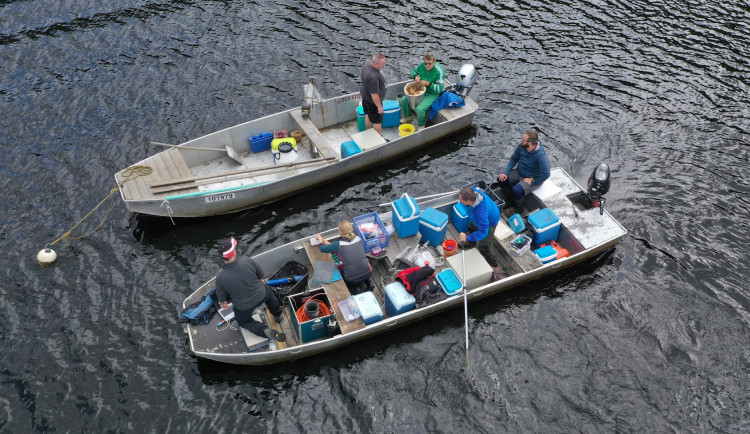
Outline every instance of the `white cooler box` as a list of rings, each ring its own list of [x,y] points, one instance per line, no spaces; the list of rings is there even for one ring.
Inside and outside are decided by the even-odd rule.
[[[466,276],[466,280],[465,287],[469,290],[482,286],[491,282],[492,273],[492,269],[482,254],[476,248],[465,250]],[[459,279],[464,279],[462,264],[462,252],[458,251],[455,255],[448,257],[446,260],[448,264],[455,272]]]

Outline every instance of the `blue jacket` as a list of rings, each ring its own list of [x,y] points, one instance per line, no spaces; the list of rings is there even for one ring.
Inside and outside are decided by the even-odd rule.
[[[550,177],[550,168],[548,160],[541,141],[538,141],[539,145],[537,149],[530,153],[519,144],[516,148],[507,165],[503,173],[508,175],[513,168],[518,164],[517,170],[521,178],[531,177],[533,180],[530,186],[535,187],[540,185]]]
[[[477,231],[468,234],[466,238],[469,242],[479,241],[488,236],[490,227],[496,227],[500,219],[500,213],[499,209],[492,199],[486,193],[475,187],[473,189],[477,194],[477,200],[468,209],[468,215],[472,223],[478,228]]]

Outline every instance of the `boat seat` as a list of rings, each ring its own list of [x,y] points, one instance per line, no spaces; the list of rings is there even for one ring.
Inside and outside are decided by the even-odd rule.
[[[295,109],[290,112],[292,117],[307,136],[312,144],[314,145],[323,157],[339,159],[339,155],[326,138],[322,135],[318,129],[310,119],[302,117],[301,111]]]

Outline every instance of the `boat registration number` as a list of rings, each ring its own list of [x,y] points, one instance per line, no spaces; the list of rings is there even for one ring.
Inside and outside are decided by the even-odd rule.
[[[235,198],[235,194],[233,193],[222,193],[224,194],[220,194],[206,197],[205,200],[206,203],[211,203]]]

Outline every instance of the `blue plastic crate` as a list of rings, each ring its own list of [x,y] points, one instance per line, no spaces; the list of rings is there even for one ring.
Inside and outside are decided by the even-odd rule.
[[[373,212],[360,216],[354,217],[353,221],[355,233],[362,239],[364,250],[366,253],[377,247],[384,248],[389,245],[389,235],[387,230],[377,213]]]

